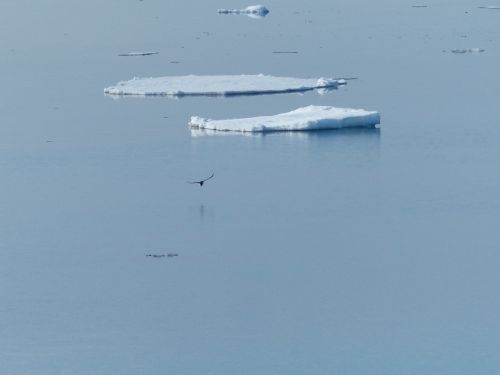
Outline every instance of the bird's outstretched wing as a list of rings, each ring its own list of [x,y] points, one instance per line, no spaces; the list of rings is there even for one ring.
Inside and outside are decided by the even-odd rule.
[[[201,184],[210,179],[214,177],[214,173],[211,173],[213,174],[209,177],[203,180],[197,181],[189,181],[186,183],[193,184]]]
[[[213,174],[209,177],[203,180],[203,182],[204,182],[214,177],[214,173],[211,173]]]

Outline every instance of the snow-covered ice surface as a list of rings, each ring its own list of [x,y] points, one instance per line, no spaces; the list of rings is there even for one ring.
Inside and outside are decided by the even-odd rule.
[[[159,52],[129,52],[127,53],[122,53],[117,56],[121,56],[128,57],[133,56],[147,56],[159,54]]]
[[[342,79],[324,78],[316,78],[308,79],[260,75],[218,75],[199,76],[195,75],[179,76],[171,76],[155,78],[134,78],[128,81],[122,81],[113,86],[104,89],[105,94],[116,95],[139,95],[143,96],[150,95],[177,96],[223,96],[248,95],[302,92],[317,89],[337,89],[339,85],[345,85],[346,81]]]
[[[220,14],[240,14],[251,15],[255,16],[262,17],[266,16],[269,12],[269,11],[265,6],[261,5],[253,5],[247,7],[243,9],[219,9],[216,11]]]
[[[302,107],[292,111],[285,113],[269,116],[221,120],[215,120],[207,119],[196,116],[191,117],[189,126],[193,128],[221,131],[248,132],[303,131],[346,128],[363,127],[373,127],[380,123],[380,114],[375,111],[367,111],[362,109],[340,108],[328,106],[312,106]]]

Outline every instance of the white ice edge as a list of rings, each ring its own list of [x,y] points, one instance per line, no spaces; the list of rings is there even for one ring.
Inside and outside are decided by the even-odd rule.
[[[199,76],[195,75],[179,76],[172,76],[153,78],[134,78],[128,81],[122,81],[113,86],[104,89],[104,93],[112,95],[134,95],[145,96],[152,95],[175,96],[226,96],[267,94],[297,92],[302,92],[317,89],[337,89],[339,85],[345,85],[346,81],[342,79],[324,78],[314,78],[308,79],[260,75],[227,75]]]
[[[265,6],[261,5],[253,5],[247,7],[243,9],[219,9],[216,11],[220,14],[253,14],[263,16],[268,15],[269,11]]]
[[[307,138],[312,135],[324,132],[335,132],[337,136],[355,136],[365,134],[379,134],[380,127],[374,126],[372,127],[354,127],[346,128],[326,129],[306,131],[308,130],[300,131],[286,131],[254,132],[228,131],[219,131],[215,130],[192,127],[189,130],[192,138],[220,137],[248,137],[246,138],[274,135],[294,137],[294,139]]]
[[[364,128],[373,127],[380,123],[380,114],[376,111],[367,111],[363,109],[339,108],[328,106],[312,106],[302,107],[289,112],[275,115],[235,119],[217,120],[207,119],[193,115],[188,125],[192,128],[197,129],[204,129],[217,131],[250,132],[303,131],[349,128]]]

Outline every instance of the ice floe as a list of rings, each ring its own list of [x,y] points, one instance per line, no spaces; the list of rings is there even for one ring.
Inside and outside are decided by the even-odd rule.
[[[191,117],[189,124],[190,128],[222,131],[245,132],[265,132],[288,131],[303,131],[333,129],[362,127],[360,128],[373,127],[380,123],[380,114],[375,111],[367,111],[362,109],[340,108],[328,106],[312,106],[302,107],[292,111],[275,115],[237,119],[215,120],[207,119],[196,116]]]
[[[147,56],[159,54],[159,52],[129,52],[127,53],[122,53],[117,55],[120,56],[125,57],[138,56]]]
[[[500,10],[500,6],[496,6],[492,5],[493,6],[478,6],[478,8],[483,9],[498,10]]]
[[[173,96],[224,96],[270,94],[282,93],[301,92],[317,89],[323,89],[332,90],[346,84],[346,80],[330,78],[314,78],[308,79],[260,75],[218,75],[199,76],[195,75],[179,76],[172,76],[153,78],[134,78],[128,81],[122,81],[113,86],[104,89],[104,93],[112,95],[136,95],[143,96],[150,95]]]
[[[457,54],[474,53],[481,53],[485,52],[485,50],[480,48],[471,48],[469,49],[452,49],[451,52]]]
[[[243,9],[219,9],[216,11],[220,14],[243,14],[256,17],[265,17],[269,12],[269,11],[265,6],[261,5],[253,5],[247,7]]]

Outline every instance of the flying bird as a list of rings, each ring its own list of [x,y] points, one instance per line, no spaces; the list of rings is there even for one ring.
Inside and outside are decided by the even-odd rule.
[[[213,174],[209,177],[203,180],[199,181],[190,181],[187,183],[192,184],[199,184],[201,188],[202,187],[204,183],[214,177],[214,173],[211,173]]]

